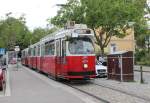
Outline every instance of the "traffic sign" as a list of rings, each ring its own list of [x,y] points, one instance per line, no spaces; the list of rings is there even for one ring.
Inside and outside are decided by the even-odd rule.
[[[20,50],[19,46],[15,46],[15,51],[18,51],[16,52],[20,51]]]
[[[4,55],[5,53],[5,48],[0,48],[0,55]]]

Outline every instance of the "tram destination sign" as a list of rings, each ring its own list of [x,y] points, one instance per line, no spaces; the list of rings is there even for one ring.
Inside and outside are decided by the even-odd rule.
[[[77,29],[73,31],[76,33],[81,34],[91,34],[91,30],[87,29]]]

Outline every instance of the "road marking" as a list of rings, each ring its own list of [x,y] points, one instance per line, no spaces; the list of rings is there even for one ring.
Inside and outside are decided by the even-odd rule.
[[[40,74],[33,71],[28,68],[24,67],[24,69],[31,73],[35,76],[41,80],[45,82],[49,85],[53,86],[54,88],[58,88],[59,90],[59,88],[63,90],[72,94],[82,100],[83,102],[88,103],[97,103],[97,100],[93,99],[93,98],[87,95],[72,88],[66,85],[63,85],[63,84],[56,81],[50,79]]]
[[[6,85],[5,96],[11,96],[10,81],[10,77],[9,74],[10,76],[9,70],[6,70]]]

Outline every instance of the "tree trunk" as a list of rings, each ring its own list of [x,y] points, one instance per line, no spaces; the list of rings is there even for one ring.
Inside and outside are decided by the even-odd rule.
[[[101,57],[104,57],[104,48],[102,47],[100,47],[101,51]]]

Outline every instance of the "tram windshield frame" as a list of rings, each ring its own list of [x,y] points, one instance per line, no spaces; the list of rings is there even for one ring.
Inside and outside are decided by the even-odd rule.
[[[70,54],[94,54],[94,46],[91,39],[86,37],[87,38],[73,38],[69,40],[68,49]]]

